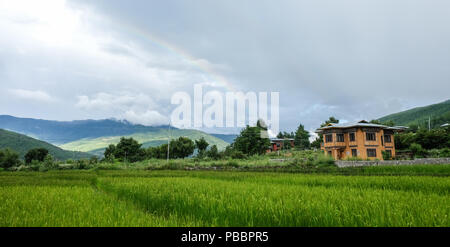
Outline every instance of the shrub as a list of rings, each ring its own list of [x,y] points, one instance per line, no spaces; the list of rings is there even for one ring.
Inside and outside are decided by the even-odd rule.
[[[414,143],[410,145],[410,149],[414,156],[415,157],[424,157],[426,154],[426,150],[424,150],[420,144]]]
[[[382,154],[383,160],[388,160],[392,159],[391,154],[391,153],[384,151],[382,151]]]
[[[235,151],[231,153],[231,158],[234,159],[246,159],[247,157],[247,155],[240,151]]]
[[[238,162],[234,161],[228,161],[226,165],[229,167],[231,167],[238,168],[239,166]]]
[[[15,152],[10,149],[3,149],[5,150],[0,150],[0,167],[6,169],[11,167],[18,166],[21,164],[18,153]]]
[[[439,157],[450,157],[450,148],[445,148],[441,149],[439,153]]]

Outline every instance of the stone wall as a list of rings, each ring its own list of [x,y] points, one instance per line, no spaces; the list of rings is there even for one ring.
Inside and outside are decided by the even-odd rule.
[[[375,161],[344,161],[340,160],[334,162],[339,167],[348,167],[369,166],[391,165],[410,165],[431,164],[450,164],[450,158],[419,158],[421,159],[407,160],[397,160]]]

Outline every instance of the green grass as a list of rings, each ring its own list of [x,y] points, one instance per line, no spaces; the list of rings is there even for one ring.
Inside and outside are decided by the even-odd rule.
[[[383,167],[364,170],[365,175],[345,176],[333,174],[315,174],[221,171],[151,171],[139,170],[53,171],[45,173],[31,172],[0,172],[0,226],[446,226],[450,226],[450,181],[448,165],[442,165],[445,169],[439,169],[434,166],[425,166],[418,169],[400,166],[387,169]],[[423,173],[427,168],[433,171],[428,174],[440,172],[440,176],[413,175]],[[378,175],[386,170],[390,175]]]

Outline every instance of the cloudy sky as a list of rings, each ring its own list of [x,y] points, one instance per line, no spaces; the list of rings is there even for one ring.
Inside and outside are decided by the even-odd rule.
[[[301,122],[311,131],[331,115],[346,121],[365,119],[369,120],[412,107],[441,102],[450,98],[450,0],[367,0],[219,1],[197,0],[193,1],[107,0],[88,1],[62,0],[0,0],[0,113],[17,116],[59,120],[117,118],[148,125],[164,124],[175,106],[170,104],[170,98],[177,91],[193,92],[193,84],[201,83],[225,92],[230,90],[280,92],[280,122],[282,130],[292,131]],[[215,132],[228,132],[222,129]]]

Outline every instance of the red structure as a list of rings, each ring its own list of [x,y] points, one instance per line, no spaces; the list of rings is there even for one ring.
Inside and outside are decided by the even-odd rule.
[[[289,142],[290,146],[290,148],[293,148],[294,146],[294,139],[290,138],[283,139],[279,138],[275,138],[270,140],[270,146],[267,152],[278,151],[278,150],[282,150],[285,143],[288,142]]]

